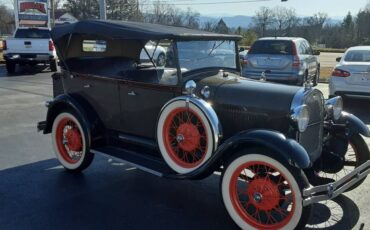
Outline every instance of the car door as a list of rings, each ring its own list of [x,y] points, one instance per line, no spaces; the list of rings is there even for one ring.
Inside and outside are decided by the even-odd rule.
[[[129,81],[121,81],[119,84],[119,88],[121,104],[121,131],[127,134],[147,138],[154,139],[156,135],[157,121],[161,108],[171,99],[181,94],[181,87],[177,85],[167,85],[157,82],[150,82],[146,81],[145,77],[135,80],[135,75],[134,78]]]
[[[103,123],[106,128],[111,129],[118,129],[120,125],[120,109],[118,85],[117,80],[112,78],[95,75],[87,74],[76,73],[72,73],[69,77],[66,77],[65,81],[70,81],[66,84],[70,87],[66,90],[70,93],[82,103],[86,106],[88,106],[96,112],[98,116]]]

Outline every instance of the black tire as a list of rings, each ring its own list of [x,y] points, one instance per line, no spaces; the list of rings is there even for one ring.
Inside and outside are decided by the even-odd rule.
[[[316,71],[316,75],[314,76],[313,85],[313,86],[317,86],[319,82],[320,76],[320,68],[318,67]]]
[[[50,63],[50,69],[52,72],[56,72],[57,70],[57,61],[56,60],[52,60]]]
[[[164,53],[160,53],[157,58],[156,61],[157,66],[164,66],[166,63],[166,58]]]
[[[351,137],[349,141],[348,150],[345,156],[345,160],[346,164],[343,168],[343,169],[336,173],[330,173],[320,172],[319,175],[325,178],[334,179],[332,180],[337,180],[343,177],[349,173],[354,169],[361,165],[369,160],[370,160],[370,154],[369,149],[366,143],[362,137],[358,134],[356,134]],[[355,184],[347,190],[345,191],[350,191],[356,188],[363,183],[366,178],[366,177]],[[352,161],[355,160],[354,162]]]
[[[234,157],[225,164],[221,179],[221,192],[224,205],[230,216],[239,227],[243,229],[249,229],[253,228],[262,229],[303,229],[310,217],[312,206],[310,205],[304,207],[302,204],[302,191],[309,186],[309,182],[301,169],[295,168],[282,161],[275,158],[273,154],[264,154],[262,150],[254,151],[241,151]],[[269,219],[267,219],[267,223],[258,222],[257,217],[261,221],[260,215],[255,215],[256,213],[267,216],[273,216],[270,221],[276,221],[280,218],[280,222],[269,224]],[[289,195],[285,194],[291,189],[291,200],[287,202],[282,202],[282,200],[288,200]],[[239,191],[238,186],[244,182],[247,184]],[[285,217],[281,215],[279,218],[278,213],[286,213]],[[240,199],[235,202],[235,193]],[[250,178],[251,174],[248,174],[248,170],[255,174]],[[264,210],[257,206],[264,206],[268,211]],[[249,191],[253,191],[253,196],[248,195]],[[263,181],[262,186],[258,184],[259,180]],[[279,202],[275,200],[277,193]],[[260,168],[255,165],[265,165]],[[270,188],[275,187],[274,193]],[[253,167],[247,166],[250,162]],[[287,209],[290,205],[290,210],[285,210],[284,207]],[[240,193],[242,190],[247,194]],[[250,210],[253,214],[248,214]],[[243,199],[238,196],[244,196]],[[232,188],[236,185],[236,189]],[[266,164],[269,169],[266,169]],[[264,196],[266,200],[263,200]]]
[[[52,131],[52,140],[54,151],[58,160],[66,170],[71,171],[78,172],[83,170],[87,168],[93,162],[94,154],[90,153],[90,147],[88,131],[86,127],[84,127],[82,120],[77,114],[71,111],[61,111],[55,118],[53,122]]]
[[[16,67],[16,63],[10,62],[6,62],[6,68],[8,73],[10,74],[14,74],[15,72]]]

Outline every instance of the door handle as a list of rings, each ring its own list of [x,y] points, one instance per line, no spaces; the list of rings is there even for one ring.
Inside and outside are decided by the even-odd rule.
[[[85,86],[84,84],[84,88],[91,88],[91,85],[90,84],[86,84]]]
[[[127,95],[132,96],[136,96],[137,94],[133,91],[131,91],[127,93],[129,94]]]

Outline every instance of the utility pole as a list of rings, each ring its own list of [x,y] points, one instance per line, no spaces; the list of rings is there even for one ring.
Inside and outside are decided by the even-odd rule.
[[[51,10],[51,16],[49,16],[49,20],[50,20],[52,21],[51,26],[52,27],[56,26],[55,25],[55,9],[54,0],[50,0]],[[50,25],[50,22],[49,23]]]
[[[106,0],[99,0],[100,17],[101,20],[107,20],[106,11]]]

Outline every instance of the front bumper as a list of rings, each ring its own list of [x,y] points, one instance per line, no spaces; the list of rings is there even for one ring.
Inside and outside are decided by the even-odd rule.
[[[342,178],[332,183],[317,186],[313,187],[313,186],[303,190],[303,206],[305,206],[322,201],[328,200],[332,199],[341,194],[358,182],[369,174],[370,174],[370,159],[367,162],[361,165],[348,174]]]

